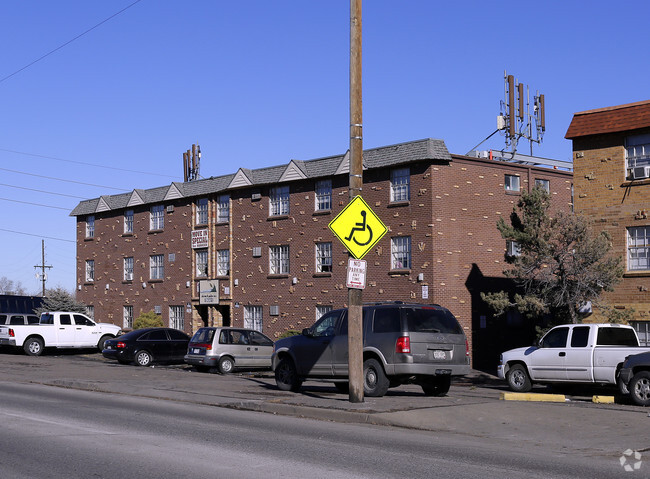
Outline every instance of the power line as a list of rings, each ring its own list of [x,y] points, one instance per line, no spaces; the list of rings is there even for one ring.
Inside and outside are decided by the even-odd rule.
[[[51,192],[43,190],[36,189],[12,185],[0,183],[0,186],[3,186],[12,188],[25,190],[54,195],[73,198],[80,199],[88,199],[85,197],[78,196],[66,194],[61,193]]]
[[[176,178],[176,176],[150,172],[141,171],[115,167],[97,164],[66,159],[49,156],[18,151],[4,148],[0,148],[0,151],[3,151],[23,155],[30,156],[47,159],[76,164],[101,168],[120,171],[134,173],[156,176],[168,178]]]
[[[142,0],[136,0],[136,1],[114,14],[92,27],[56,48],[45,54],[28,64],[16,71],[0,79],[0,83],[1,83],[17,74],[33,65],[66,46],[100,26],[115,17],[141,1]]]
[[[131,191],[126,189],[94,184],[77,181],[41,175],[3,168],[0,168],[0,170],[25,175],[43,178],[53,180],[66,182],[71,183],[78,184],[95,187],[110,189],[126,192]]]
[[[77,241],[45,236],[41,235],[22,232],[0,228],[0,231],[10,232],[11,233],[30,236],[47,239],[59,241],[74,243]]]
[[[42,204],[29,202],[22,201],[5,198],[0,198],[0,200],[30,205],[49,208],[58,209],[66,211],[71,211],[70,208],[65,208],[61,207]]]

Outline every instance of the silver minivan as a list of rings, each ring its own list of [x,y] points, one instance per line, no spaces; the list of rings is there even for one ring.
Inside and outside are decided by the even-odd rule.
[[[250,329],[229,327],[202,327],[194,334],[189,343],[187,353],[184,357],[186,363],[194,366],[198,371],[206,372],[215,367],[223,374],[231,373],[235,368],[263,368],[270,369],[274,343],[271,339],[258,331]]]

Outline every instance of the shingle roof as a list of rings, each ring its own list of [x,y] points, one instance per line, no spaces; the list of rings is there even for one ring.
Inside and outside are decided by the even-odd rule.
[[[424,160],[445,161],[452,161],[451,156],[446,147],[443,140],[429,138],[421,140],[381,147],[363,151],[364,168],[382,168]],[[137,188],[130,193],[103,196],[101,197],[111,210],[126,209],[135,191],[145,204],[162,203],[171,188],[176,188],[185,197],[194,197],[226,191],[237,173],[227,175],[182,183],[175,182],[170,185],[145,190]],[[297,167],[309,178],[320,178],[334,176],[346,157],[346,154],[304,161],[293,160]],[[265,185],[277,183],[285,172],[288,164],[251,170],[244,168],[239,169],[250,179],[253,185]],[[70,216],[80,216],[94,214],[97,210],[100,198],[82,201],[71,211]]]
[[[598,109],[575,113],[571,123],[564,138],[571,139],[591,135],[627,131],[650,127],[650,100],[645,101]]]

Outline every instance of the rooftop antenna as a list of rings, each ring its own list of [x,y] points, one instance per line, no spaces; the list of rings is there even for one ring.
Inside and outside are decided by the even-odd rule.
[[[530,96],[529,87],[517,82],[513,75],[509,75],[504,70],[504,99],[501,103],[501,112],[497,119],[497,130],[503,131],[505,135],[506,148],[510,148],[513,157],[516,152],[520,139],[528,140],[530,144],[530,155],[533,156],[533,143],[541,144],[545,130],[545,97],[537,91],[533,99],[533,112],[530,111]]]
[[[197,142],[197,144],[193,144],[191,149],[183,153],[183,160],[184,182],[193,181],[199,179],[200,162],[201,154],[200,147]]]

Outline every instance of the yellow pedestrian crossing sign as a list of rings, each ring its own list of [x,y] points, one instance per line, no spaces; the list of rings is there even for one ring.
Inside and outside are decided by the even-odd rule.
[[[386,227],[375,213],[371,209],[361,196],[356,196],[348,204],[328,225],[330,229],[334,234],[346,247],[355,259],[362,259],[377,243],[385,234],[388,231]]]

